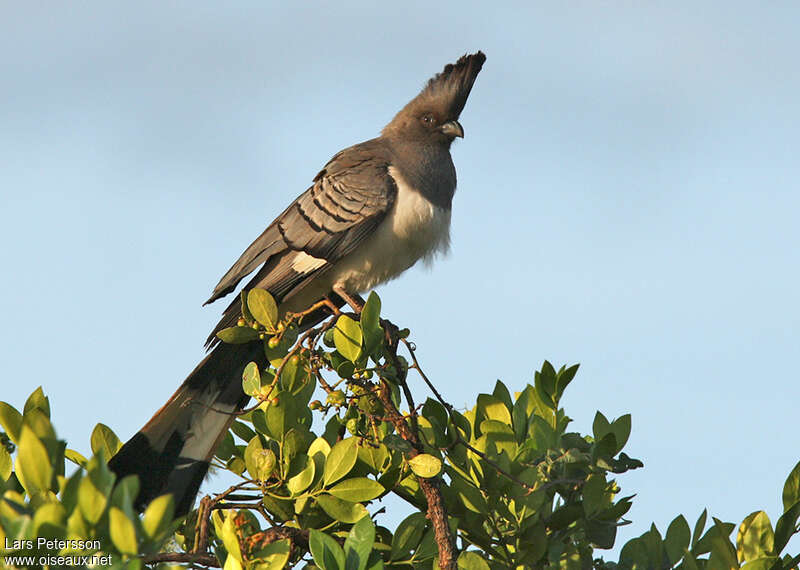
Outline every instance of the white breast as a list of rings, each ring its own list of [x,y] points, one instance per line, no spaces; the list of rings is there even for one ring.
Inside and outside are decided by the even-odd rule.
[[[367,238],[364,243],[338,263],[332,272],[332,283],[343,285],[347,290],[363,292],[396,277],[421,259],[430,260],[438,253],[446,253],[449,248],[450,211],[434,205],[408,183],[395,168],[390,167],[389,172],[395,181],[398,189],[397,197],[392,209],[371,237]]]

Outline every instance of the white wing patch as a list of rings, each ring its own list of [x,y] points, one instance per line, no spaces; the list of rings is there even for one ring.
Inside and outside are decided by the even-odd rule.
[[[322,266],[326,263],[326,260],[315,257],[301,251],[293,258],[290,268],[298,273],[309,273]]]

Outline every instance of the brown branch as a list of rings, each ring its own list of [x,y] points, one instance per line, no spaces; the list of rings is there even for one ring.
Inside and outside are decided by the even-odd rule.
[[[277,527],[273,527],[264,531],[258,532],[245,539],[245,547],[249,553],[256,552],[270,544],[279,540],[288,539],[290,543],[292,551],[297,546],[304,550],[308,550],[309,546],[309,530],[281,526]]]
[[[409,418],[413,425],[409,426],[392,401],[388,382],[383,378],[378,393],[388,418],[402,438],[412,444],[412,451],[408,453],[412,458],[421,453],[423,449],[418,436],[415,405],[396,354],[397,348],[396,332],[392,330],[393,325],[387,322],[382,324],[387,338],[387,353],[398,373],[397,381],[402,388],[409,406]],[[427,518],[431,521],[439,553],[439,567],[443,570],[456,570],[457,551],[454,537],[448,524],[448,516],[441,490],[441,476],[432,478],[417,477],[419,485],[428,505]]]
[[[188,553],[157,553],[159,554],[150,555],[140,558],[144,564],[152,564],[164,562],[198,564],[208,567],[217,568],[222,568],[216,557],[208,554]]]
[[[194,546],[191,552],[194,553],[202,553],[206,552],[208,544],[208,529],[210,508],[212,504],[212,499],[208,496],[206,496],[201,499],[198,509],[198,521],[195,530],[195,537]]]

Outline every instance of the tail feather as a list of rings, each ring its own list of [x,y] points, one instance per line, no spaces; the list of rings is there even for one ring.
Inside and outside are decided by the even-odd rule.
[[[207,472],[210,460],[218,444],[224,436],[238,411],[242,409],[249,398],[242,390],[241,381],[244,366],[255,360],[261,368],[266,365],[266,360],[261,343],[250,343],[245,345],[220,344],[201,361],[175,393],[133,438],[126,442],[109,463],[109,467],[121,478],[133,474],[139,475],[140,489],[135,506],[140,509],[160,494],[172,493],[175,499],[176,514],[185,514],[190,510],[198,490]]]

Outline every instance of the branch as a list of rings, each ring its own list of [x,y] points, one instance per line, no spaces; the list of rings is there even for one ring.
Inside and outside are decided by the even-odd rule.
[[[455,570],[457,566],[457,551],[454,537],[449,528],[447,512],[440,487],[441,477],[431,478],[418,477],[419,486],[426,499],[428,507],[427,516],[431,521],[439,553],[439,567],[443,570]],[[400,436],[411,444],[413,449],[409,454],[412,458],[421,453],[422,448],[417,431],[416,412],[413,399],[406,381],[406,377],[401,377],[401,367],[396,353],[397,349],[396,337],[392,332],[390,323],[384,321],[383,325],[387,340],[387,352],[398,373],[398,382],[402,388],[409,406],[409,417],[413,426],[409,426],[392,401],[388,384],[385,379],[381,379],[381,386],[379,394],[389,420],[394,426]]]
[[[199,564],[207,567],[218,568],[222,568],[216,557],[208,554],[188,553],[160,553],[143,557],[141,559],[144,564],[151,564],[165,562],[173,562],[195,564]]]

